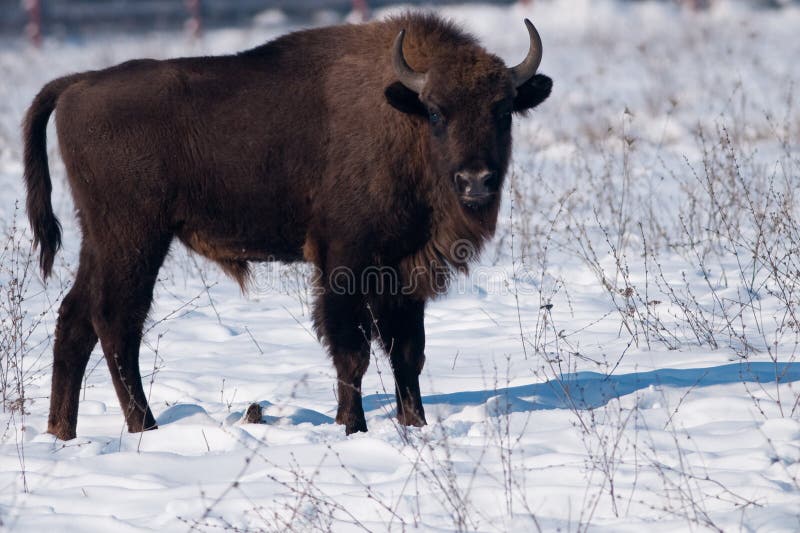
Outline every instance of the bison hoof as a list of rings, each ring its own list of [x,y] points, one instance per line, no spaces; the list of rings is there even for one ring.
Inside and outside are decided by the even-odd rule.
[[[360,408],[360,405],[355,408],[348,409],[340,405],[335,419],[336,423],[345,426],[346,435],[358,432],[366,432],[368,431],[363,409]]]
[[[361,432],[368,432],[366,421],[363,419],[357,421],[345,424],[345,431],[346,435],[350,435],[354,433]]]
[[[405,426],[412,426],[420,428],[428,424],[428,423],[425,419],[425,411],[423,411],[421,406],[416,408],[414,405],[403,404],[398,405],[397,420],[399,423]]]
[[[415,412],[405,412],[405,411],[398,414],[397,419],[400,424],[406,426],[422,427],[428,424],[427,423],[424,414],[419,414]]]
[[[357,432],[368,432],[366,421],[363,415],[359,416],[346,415],[341,412],[337,414],[336,423],[346,426],[345,427],[346,436]]]
[[[128,420],[127,424],[129,433],[136,433],[158,429],[158,426],[152,414],[149,410],[145,414],[143,419],[138,417]]]
[[[154,422],[151,424],[145,425],[144,427],[140,424],[133,425],[129,425],[128,430],[129,433],[138,433],[146,431],[150,431],[158,429],[158,425]]]
[[[57,426],[49,426],[47,432],[53,435],[60,440],[65,441],[71,440],[76,438],[76,429],[61,428]]]

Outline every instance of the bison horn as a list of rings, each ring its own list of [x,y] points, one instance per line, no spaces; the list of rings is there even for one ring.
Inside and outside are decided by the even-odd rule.
[[[524,21],[528,31],[530,40],[529,50],[526,58],[518,65],[510,69],[511,76],[515,87],[519,87],[533,77],[536,73],[542,58],[542,42],[538,32],[532,23],[526,18]]]
[[[421,92],[427,80],[427,74],[416,72],[407,64],[403,54],[403,45],[405,30],[401,30],[394,41],[393,48],[393,67],[396,75],[401,83],[407,88],[417,93]]]

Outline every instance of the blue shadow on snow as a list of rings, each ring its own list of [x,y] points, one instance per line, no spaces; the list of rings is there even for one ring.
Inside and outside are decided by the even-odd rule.
[[[593,372],[580,372],[563,375],[562,379],[513,387],[423,396],[423,404],[444,404],[458,406],[472,406],[484,404],[493,397],[503,397],[511,413],[547,409],[575,408],[588,409],[602,407],[610,400],[650,387],[703,387],[744,382],[770,384],[800,381],[800,363],[743,362],[713,367],[690,369],[665,369],[616,375],[609,375]],[[394,394],[374,394],[363,397],[364,410],[369,411],[383,407],[394,409]]]

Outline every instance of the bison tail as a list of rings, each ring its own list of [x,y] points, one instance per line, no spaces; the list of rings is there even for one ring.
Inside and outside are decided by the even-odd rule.
[[[45,279],[50,275],[56,253],[61,245],[61,226],[52,209],[51,198],[52,188],[48,164],[46,136],[47,123],[59,96],[67,87],[76,81],[77,76],[67,76],[53,81],[44,86],[35,98],[26,115],[23,125],[24,157],[24,175],[27,191],[27,211],[34,238],[34,246],[40,246],[40,265],[42,274]]]

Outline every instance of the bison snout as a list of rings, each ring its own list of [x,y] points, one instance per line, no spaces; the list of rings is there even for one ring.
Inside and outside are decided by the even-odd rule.
[[[497,176],[495,172],[484,170],[479,171],[460,171],[455,173],[454,179],[458,194],[461,197],[462,203],[472,205],[483,205],[489,202],[496,192],[497,180]]]

